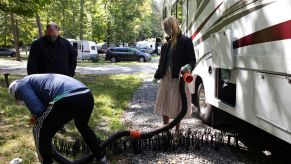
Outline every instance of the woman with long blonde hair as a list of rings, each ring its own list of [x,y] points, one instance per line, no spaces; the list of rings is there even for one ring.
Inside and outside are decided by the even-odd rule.
[[[181,68],[190,72],[194,69],[196,61],[195,57],[193,44],[191,38],[188,37],[182,34],[179,24],[177,19],[173,17],[167,17],[163,22],[164,31],[166,35],[165,40],[166,40],[161,49],[161,54],[158,68],[154,76],[154,84],[159,80],[161,80],[156,101],[155,109],[155,113],[162,115],[164,124],[168,124],[170,119],[172,119],[176,117],[182,109],[182,101],[180,97],[179,86],[179,75]],[[185,87],[186,91],[188,108],[187,113],[185,117],[190,117],[192,113],[191,104],[191,95],[187,86]],[[176,127],[176,132],[179,132],[180,128],[180,122]]]

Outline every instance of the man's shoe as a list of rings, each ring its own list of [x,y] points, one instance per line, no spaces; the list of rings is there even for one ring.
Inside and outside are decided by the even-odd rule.
[[[63,134],[64,134],[66,133],[66,129],[63,125],[63,127],[59,129],[58,133]]]
[[[106,156],[101,157],[103,158],[97,159],[96,163],[97,161],[97,164],[108,164],[108,162],[106,158]]]

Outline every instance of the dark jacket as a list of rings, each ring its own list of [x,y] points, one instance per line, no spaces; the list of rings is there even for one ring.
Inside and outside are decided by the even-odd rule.
[[[180,69],[187,64],[189,64],[193,67],[191,68],[194,69],[196,61],[194,50],[193,42],[192,42],[191,38],[188,37],[180,33],[178,36],[177,45],[173,48],[171,60],[172,65],[171,63],[172,78],[179,78]],[[158,68],[154,76],[157,79],[162,79],[165,74],[167,69],[167,64],[168,52],[170,49],[171,43],[170,41],[161,46],[163,47],[161,49],[161,54]]]
[[[29,75],[18,81],[16,88],[16,95],[20,97],[20,99],[24,101],[26,105],[32,114],[39,116],[40,115],[44,112],[50,101],[52,101],[55,97],[60,95],[64,93],[64,92],[73,91],[79,89],[87,89],[87,87],[82,83],[70,77],[64,75],[56,74],[35,74],[33,75]]]
[[[75,73],[75,70],[77,62],[77,54],[74,53],[73,48],[69,41],[61,37],[57,37],[59,38],[53,43],[49,42],[47,38],[44,36],[39,39],[33,42],[33,43],[31,47],[29,56],[28,60],[27,69],[28,74],[54,73],[61,74],[73,77]]]

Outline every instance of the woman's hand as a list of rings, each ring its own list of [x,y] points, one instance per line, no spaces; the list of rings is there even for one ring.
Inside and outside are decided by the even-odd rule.
[[[191,72],[192,68],[190,64],[186,64],[186,65],[182,67],[181,71],[182,73],[187,72]]]

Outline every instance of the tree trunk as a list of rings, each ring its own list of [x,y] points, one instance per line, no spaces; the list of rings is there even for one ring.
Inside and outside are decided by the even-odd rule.
[[[80,40],[83,40],[83,25],[84,11],[84,0],[80,0],[80,21],[79,19],[80,26],[79,24],[80,30],[80,36],[79,34]]]
[[[107,48],[110,48],[110,41],[111,43],[110,37],[111,33],[110,24],[110,19],[106,18],[108,19],[106,19],[107,23],[107,27],[105,35],[107,36],[105,36],[107,44]],[[107,17],[108,17],[109,14],[108,13],[109,11],[107,9],[110,3],[110,0],[109,0],[105,2],[105,12],[107,13]]]
[[[6,47],[7,45],[7,28],[8,24],[7,21],[8,18],[7,13],[4,13],[4,33],[3,31],[4,39],[4,45],[2,46]]]
[[[60,19],[61,25],[60,23],[61,31],[60,30],[62,36],[63,35],[64,36],[65,35],[65,31],[64,30],[66,29],[65,24],[65,19],[69,19],[65,17],[65,11],[67,8],[66,3],[68,2],[66,1],[62,1],[60,2],[61,6],[61,14],[62,14]]]
[[[43,32],[40,18],[39,14],[37,13],[36,17],[36,21],[38,29],[39,38],[43,36]]]
[[[20,55],[19,44],[19,38],[18,23],[17,18],[15,18],[15,16],[12,12],[11,14],[11,25],[13,37],[15,49],[16,49],[16,59],[17,61],[21,61]]]
[[[63,6],[62,9],[62,14],[61,25],[62,29],[61,30],[61,35],[65,36],[63,35],[65,35],[65,31],[64,30],[66,29],[65,26],[66,28],[65,23],[65,18],[66,20],[65,13],[65,6]]]
[[[110,48],[111,39],[110,35],[111,37],[111,32],[110,23],[108,19],[107,22],[108,20],[107,25],[107,29],[106,38],[107,44],[107,48]]]

